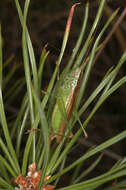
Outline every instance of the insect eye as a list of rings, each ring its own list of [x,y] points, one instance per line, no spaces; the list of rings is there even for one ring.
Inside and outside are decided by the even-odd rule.
[[[77,72],[72,73],[74,74],[75,77],[78,73],[79,72]]]

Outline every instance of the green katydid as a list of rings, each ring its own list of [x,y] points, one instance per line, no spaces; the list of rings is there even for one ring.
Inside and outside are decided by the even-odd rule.
[[[56,141],[59,142],[62,140],[62,136],[64,135],[67,122],[65,121],[69,121],[70,118],[72,113],[74,104],[77,97],[80,84],[82,76],[82,71],[85,64],[82,66],[72,70],[64,79],[59,87],[57,91],[56,100],[56,102],[53,113],[52,114],[51,125],[52,123],[52,131],[51,140],[55,138],[56,138]]]

